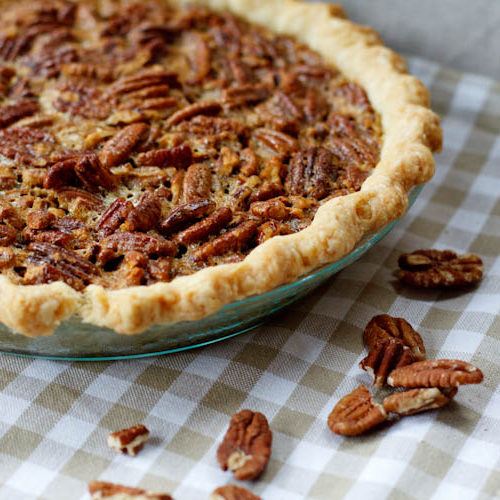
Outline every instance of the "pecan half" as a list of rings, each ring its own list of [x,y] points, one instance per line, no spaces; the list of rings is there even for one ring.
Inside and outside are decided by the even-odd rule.
[[[395,387],[415,388],[416,387],[432,387],[445,388],[458,387],[461,385],[480,383],[483,379],[483,375],[480,369],[469,363],[459,360],[452,360],[443,359],[435,360],[421,361],[395,370],[391,372],[387,380],[389,385]]]
[[[353,436],[362,434],[387,420],[387,415],[384,409],[381,405],[374,402],[370,393],[365,386],[360,386],[351,393],[341,399],[336,405],[328,417],[328,425],[331,431],[337,434]]]
[[[244,488],[233,485],[227,485],[218,488],[214,490],[210,497],[210,500],[261,500],[260,498],[248,490]]]
[[[145,139],[146,136],[149,131],[149,125],[142,123],[135,123],[125,127],[103,145],[100,155],[101,164],[106,168],[125,162],[138,143]]]
[[[123,231],[133,231],[146,232],[156,227],[161,217],[162,206],[160,201],[152,192],[145,192],[142,196],[137,205],[129,212],[125,221],[120,228]]]
[[[161,224],[160,229],[163,235],[167,236],[180,230],[196,221],[196,220],[209,214],[215,210],[215,203],[209,200],[201,200],[182,205],[173,210]]]
[[[211,52],[206,40],[200,33],[194,32],[188,32],[184,38],[188,54],[189,61],[192,69],[192,74],[190,80],[191,83],[201,82],[211,71]]]
[[[98,481],[92,481],[88,488],[90,495],[92,495],[92,500],[113,499],[120,498],[124,500],[174,500],[169,494],[155,493],[145,490],[116,484],[108,482]]]
[[[416,360],[424,360],[426,356],[426,352],[422,337],[405,319],[391,316],[383,313],[372,318],[365,328],[364,333],[364,343],[371,349],[375,348],[382,340],[394,338],[397,339],[410,348],[415,356]]]
[[[121,452],[129,455],[134,456],[142,449],[145,443],[149,438],[150,432],[144,425],[140,424],[129,428],[120,430],[109,434],[107,438],[108,446],[118,452]]]
[[[294,155],[291,162],[285,185],[288,192],[295,195],[307,196],[311,196],[318,200],[321,200],[330,194],[336,186],[334,184],[338,177],[338,170],[336,158],[330,150],[320,147],[313,147],[303,151],[299,152]]]
[[[225,89],[222,93],[222,101],[231,108],[235,108],[249,104],[253,104],[265,100],[269,95],[269,90],[267,86],[258,84],[254,85],[249,84]]]
[[[212,186],[212,175],[210,167],[204,164],[192,164],[187,170],[184,179],[183,189],[184,197],[184,203],[190,203],[202,199],[206,199],[210,197],[210,193]]]
[[[137,164],[143,166],[155,166],[162,167],[173,166],[177,168],[185,168],[192,164],[193,160],[193,154],[189,145],[182,145],[171,148],[155,150],[144,152],[139,154],[136,160]]]
[[[217,459],[223,471],[229,469],[234,472],[235,477],[240,480],[254,479],[261,475],[267,464],[271,454],[272,434],[266,417],[261,413],[245,409],[232,416],[228,429],[217,451]]]
[[[176,236],[175,241],[183,245],[204,241],[211,235],[218,233],[229,224],[232,218],[232,211],[227,207],[222,207],[204,219],[181,232]]]
[[[108,208],[104,214],[100,218],[97,223],[97,230],[100,237],[104,237],[114,233],[125,220],[130,212],[134,209],[134,205],[130,202],[121,197],[115,200]]]
[[[110,89],[111,94],[117,95],[126,94],[153,86],[162,85],[167,85],[171,87],[178,87],[178,76],[176,73],[167,70],[159,71],[149,70],[151,71],[145,71],[136,75],[122,78],[113,84]]]
[[[98,263],[104,264],[118,255],[122,255],[127,252],[132,251],[141,252],[149,257],[158,256],[174,256],[177,252],[177,246],[173,243],[159,236],[152,235],[134,232],[119,231],[106,237],[100,242],[101,250],[98,256]]]
[[[402,281],[410,285],[426,288],[434,288],[461,287],[476,284],[482,279],[483,273],[483,263],[481,259],[474,254],[458,255],[453,251],[449,250],[442,251],[430,249],[432,250],[418,250],[412,253],[401,255],[398,262],[400,269],[398,272],[398,278]]]
[[[259,222],[254,220],[249,220],[244,222],[211,241],[208,242],[203,245],[195,252],[194,257],[196,261],[205,261],[212,257],[223,255],[230,251],[240,251],[247,247],[256,234]]]
[[[259,245],[263,243],[269,239],[275,236],[291,234],[292,232],[288,225],[272,220],[273,221],[268,221],[258,227],[257,232],[257,242]]]
[[[83,289],[86,284],[90,283],[92,277],[100,274],[99,269],[91,262],[71,250],[65,249],[50,243],[38,242],[29,244],[29,249],[32,253],[28,260],[33,265],[29,266],[24,278],[24,284],[41,284],[61,280],[78,290]]]
[[[457,389],[453,388],[448,390],[436,388],[418,388],[403,392],[397,392],[385,398],[383,402],[383,406],[386,412],[398,413],[401,416],[406,416],[429,410],[440,408],[448,404],[457,393]]]
[[[298,121],[302,115],[300,108],[298,107],[290,96],[278,90],[271,99],[260,105],[255,110],[267,126],[272,126],[282,131],[289,133],[296,133],[298,128]]]
[[[167,129],[193,117],[199,115],[207,115],[211,116],[216,115],[223,109],[220,103],[213,101],[202,101],[187,106],[176,112],[166,120],[165,125]]]
[[[375,387],[382,388],[385,384],[388,376],[394,369],[411,364],[417,361],[412,351],[400,341],[394,338],[389,338],[378,341],[368,354],[359,364],[360,368],[366,371],[373,377]]]
[[[113,81],[115,77],[115,70],[112,68],[97,64],[82,63],[74,62],[75,63],[63,64],[61,67],[61,73],[66,76],[93,79],[106,82]]]
[[[262,144],[273,152],[282,155],[287,155],[296,151],[299,149],[298,141],[291,136],[285,133],[270,129],[264,128],[259,128],[254,131],[254,137]]]
[[[13,104],[0,107],[0,128],[4,128],[21,119],[22,118],[32,115],[39,111],[40,107],[37,101],[31,100],[23,100]]]

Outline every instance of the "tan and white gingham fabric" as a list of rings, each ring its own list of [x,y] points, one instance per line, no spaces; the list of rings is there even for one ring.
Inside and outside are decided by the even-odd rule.
[[[216,487],[233,481],[231,474],[220,471],[214,454],[233,412],[246,407],[266,413],[274,434],[272,458],[261,480],[245,485],[266,500],[333,499],[491,499],[500,497],[500,208],[500,84],[477,76],[461,75],[421,60],[411,59],[412,70],[432,89],[434,108],[442,115],[446,141],[443,153],[439,156],[437,173],[407,217],[392,233],[357,263],[343,271],[317,292],[279,315],[263,327],[235,339],[190,352],[136,361],[87,363],[55,362],[0,355],[0,500],[62,500],[85,499],[87,482],[97,478],[171,493],[176,500],[203,500]],[[369,376],[356,366],[364,355],[361,334],[370,317],[381,312],[405,317],[423,334],[429,357],[452,357],[474,362],[485,372],[484,384],[461,388],[455,400],[448,408],[408,418],[363,437],[345,438],[331,434],[326,425],[327,416],[338,399],[362,383],[370,384]],[[471,293],[427,291],[422,292],[399,287],[392,276],[399,253],[423,247],[451,248],[461,252],[476,252],[486,261],[486,277],[478,289]],[[142,422],[152,430],[152,440],[136,458],[118,455],[106,447],[106,435],[111,431]]]

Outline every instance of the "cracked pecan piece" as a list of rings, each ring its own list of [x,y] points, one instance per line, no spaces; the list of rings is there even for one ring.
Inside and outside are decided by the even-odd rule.
[[[233,485],[227,485],[218,488],[211,493],[210,500],[261,500],[260,498],[245,488],[240,487]]]
[[[328,426],[332,432],[336,434],[352,436],[362,434],[381,424],[387,420],[387,415],[383,407],[379,404],[375,403],[368,389],[364,386],[360,386],[352,392],[341,399],[336,405],[328,417]]]
[[[457,388],[448,389],[430,388],[419,388],[401,392],[397,392],[385,398],[383,402],[383,406],[386,412],[395,413],[401,416],[406,416],[429,410],[441,408],[449,403],[457,393]]]
[[[405,319],[391,316],[383,313],[372,318],[365,328],[363,338],[366,345],[371,349],[377,348],[378,343],[386,339],[396,339],[411,349],[416,359],[420,361],[425,359],[426,352],[422,337]]]
[[[265,416],[261,413],[245,409],[236,414],[232,417],[227,431],[217,451],[217,458],[222,470],[231,470],[238,480],[255,479],[261,475],[267,464],[271,454],[272,434]]]
[[[129,428],[120,430],[109,434],[107,438],[108,446],[116,451],[132,456],[135,456],[143,447],[150,435],[150,432],[144,425],[140,424]]]
[[[403,387],[407,388],[426,387],[451,388],[469,384],[477,384],[483,381],[483,375],[480,369],[465,361],[443,359],[437,360],[420,361],[404,367],[398,368],[391,372],[387,380],[388,384],[393,387]]]
[[[418,250],[409,254],[404,254],[399,257],[398,264],[400,268],[397,274],[399,279],[403,282],[413,286],[425,288],[447,288],[462,287],[477,284],[483,278],[483,261],[477,256],[472,254],[458,255],[453,251],[449,250],[440,251],[431,249],[432,250]]]
[[[367,356],[359,364],[360,368],[368,372],[373,378],[375,387],[379,388],[383,387],[386,383],[389,373],[396,369],[416,362],[417,360],[413,352],[399,340],[394,338],[382,339],[372,348]]]
[[[100,218],[97,223],[97,229],[98,233],[101,238],[109,235],[115,232],[128,216],[131,211],[134,210],[134,205],[130,202],[121,197],[115,200],[108,208]]]
[[[92,481],[88,487],[89,492],[92,497],[92,500],[114,499],[127,500],[174,500],[170,495],[161,493],[156,493],[142,489],[101,481]]]

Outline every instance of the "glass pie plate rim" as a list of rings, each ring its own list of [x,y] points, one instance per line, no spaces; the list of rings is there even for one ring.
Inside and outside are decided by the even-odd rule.
[[[155,325],[142,334],[131,336],[120,335],[107,329],[83,323],[76,318],[62,324],[52,336],[31,338],[14,333],[0,322],[0,352],[28,357],[72,361],[102,361],[135,359],[174,353],[202,347],[229,339],[262,325],[270,315],[294,302],[317,287],[329,278],[357,260],[366,252],[387,235],[401,219],[397,219],[386,226],[364,237],[348,255],[333,263],[327,264],[310,272],[291,283],[282,285],[267,292],[225,305],[212,316],[195,321],[177,323],[172,325]],[[93,336],[105,335],[119,343],[130,344],[113,351],[113,343],[102,342],[103,352],[89,354],[76,352],[78,345],[74,328],[83,331],[83,338],[87,335],[89,345],[96,346],[91,342]],[[188,330],[196,330],[196,326],[213,323],[217,326],[218,318],[224,319],[230,312],[235,317],[226,325],[179,339],[170,337],[167,332],[174,327],[181,328],[184,324]],[[414,203],[425,185],[420,185],[411,189],[408,194],[408,211]],[[159,340],[141,351],[140,342],[152,331],[158,332],[154,337]],[[244,319],[238,318],[238,311],[252,310],[252,306],[257,312],[257,316]],[[58,342],[70,342],[73,336],[75,352],[69,347],[60,347]],[[135,343],[139,351],[133,353]]]

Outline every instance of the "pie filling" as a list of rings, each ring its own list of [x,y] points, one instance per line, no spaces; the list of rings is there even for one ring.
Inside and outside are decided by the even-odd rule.
[[[381,121],[361,87],[348,80],[313,51],[289,37],[276,35],[227,13],[218,13],[199,6],[177,7],[161,1],[132,2],[54,1],[9,2],[2,10],[0,28],[0,271],[16,284],[33,285],[62,281],[80,291],[91,283],[116,288],[165,282],[210,266],[241,261],[256,246],[273,237],[299,232],[310,224],[319,206],[329,199],[357,191],[378,162],[382,138]]]

